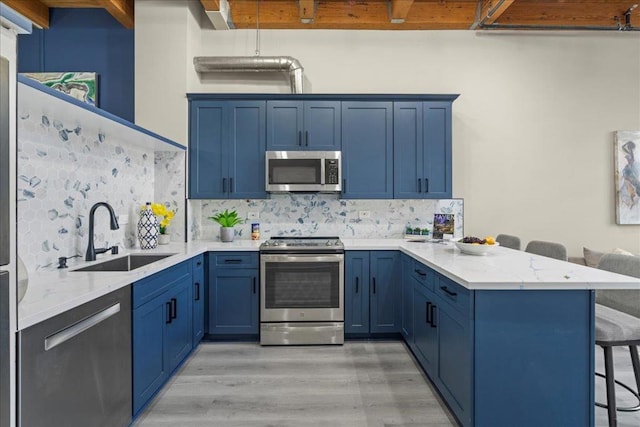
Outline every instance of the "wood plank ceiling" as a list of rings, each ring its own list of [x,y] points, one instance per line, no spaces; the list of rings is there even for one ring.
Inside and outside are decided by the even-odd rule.
[[[375,0],[199,0],[205,11],[219,12],[228,6],[230,27],[238,29],[255,29],[258,25],[262,29],[340,29],[363,30],[523,29],[554,30],[569,29],[638,31],[640,27],[640,9],[637,5],[638,0]],[[49,28],[49,7],[104,8],[126,28],[134,28],[134,0],[1,0],[7,5],[33,21],[38,27]]]

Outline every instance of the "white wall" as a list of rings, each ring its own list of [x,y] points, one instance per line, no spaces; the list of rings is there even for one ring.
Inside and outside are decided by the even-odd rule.
[[[613,171],[613,131],[640,129],[640,33],[611,32],[522,33],[455,31],[381,31],[261,30],[260,35],[262,56],[285,55],[298,58],[315,93],[460,93],[453,109],[454,181],[453,197],[465,198],[465,233],[476,235],[506,233],[520,235],[525,243],[531,239],[554,240],[566,244],[571,255],[581,254],[582,245],[605,251],[620,247],[640,254],[640,226],[615,226]],[[187,143],[187,118],[185,92],[246,92],[281,93],[289,90],[286,76],[252,74],[198,76],[192,65],[193,55],[255,55],[256,30],[215,31],[198,10],[199,1],[137,0],[136,5],[136,119],[139,124],[178,141]]]

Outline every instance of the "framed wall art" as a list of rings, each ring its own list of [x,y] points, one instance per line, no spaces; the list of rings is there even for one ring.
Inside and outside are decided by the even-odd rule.
[[[98,107],[98,99],[97,95],[98,81],[98,75],[94,72],[62,72],[58,73],[50,72],[45,73],[24,73],[22,74],[51,88],[62,92],[90,105]]]
[[[632,224],[640,224],[640,131],[616,131],[614,137],[615,185],[616,223],[621,225]]]

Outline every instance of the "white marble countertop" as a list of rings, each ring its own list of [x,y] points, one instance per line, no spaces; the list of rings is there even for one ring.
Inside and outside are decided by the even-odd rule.
[[[451,243],[417,243],[399,239],[343,239],[346,250],[399,250],[409,255],[447,277],[470,289],[479,290],[528,290],[551,289],[556,290],[579,289],[640,289],[640,279],[634,278],[505,248],[497,247],[487,256],[476,256],[463,254]],[[99,255],[97,261],[89,263],[83,261],[69,262],[69,268],[62,270],[52,269],[30,274],[28,291],[18,307],[18,328],[23,329],[87,302],[205,252],[212,251],[257,251],[261,241],[237,240],[230,243],[210,241],[198,241],[187,243],[174,243],[151,250],[129,250],[117,255]],[[74,272],[75,269],[134,253],[157,254],[175,254],[167,258],[129,272]]]

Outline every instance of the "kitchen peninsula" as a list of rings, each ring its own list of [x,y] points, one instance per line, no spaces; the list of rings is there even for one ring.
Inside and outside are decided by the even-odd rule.
[[[403,274],[396,284],[402,291],[402,320],[410,319],[409,334],[402,333],[405,340],[462,425],[531,425],[547,425],[550,419],[560,425],[593,425],[594,319],[594,290],[602,288],[625,289],[640,289],[640,280],[510,249],[498,248],[484,258],[462,254],[452,244],[416,243],[395,239],[344,239],[345,249],[349,251],[396,250],[403,254]],[[19,328],[24,328],[201,254],[216,251],[257,251],[259,241],[237,240],[232,243],[197,241],[185,244],[172,243],[164,248],[146,252],[171,253],[176,254],[132,272],[106,272],[41,271],[31,278],[29,290],[19,307]],[[412,272],[423,275],[423,282],[413,281]],[[86,263],[69,266],[72,270]]]

